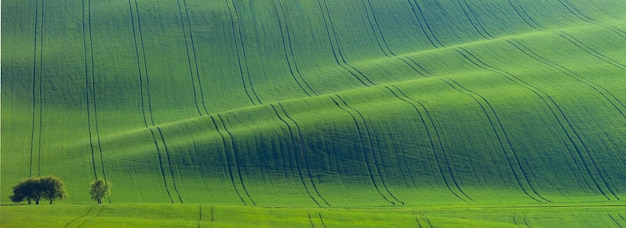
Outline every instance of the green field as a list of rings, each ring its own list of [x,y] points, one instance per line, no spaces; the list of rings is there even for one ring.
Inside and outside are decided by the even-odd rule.
[[[585,1],[581,0],[307,0],[106,0],[4,0],[2,4],[2,43],[0,225],[18,227],[51,224],[58,226],[127,226],[164,224],[174,226],[371,226],[546,226],[565,225],[626,227],[626,116],[626,2],[622,0]],[[10,206],[11,187],[24,177],[54,175],[64,179],[70,197],[54,206]],[[90,181],[101,177],[113,183],[111,198],[103,205],[94,207],[88,193]]]

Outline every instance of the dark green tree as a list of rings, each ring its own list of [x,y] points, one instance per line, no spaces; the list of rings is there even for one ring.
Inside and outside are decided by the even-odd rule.
[[[52,176],[41,177],[40,181],[43,194],[43,198],[48,199],[50,204],[52,204],[54,199],[58,199],[60,200],[66,198],[67,196],[64,185],[63,181],[60,178]]]
[[[97,201],[99,205],[100,204],[102,203],[102,199],[106,197],[109,197],[110,193],[110,189],[111,185],[110,182],[106,181],[102,179],[96,179],[98,180],[94,180],[91,184],[91,188],[90,193],[92,199]]]
[[[17,203],[21,202],[25,200],[30,204],[34,201],[38,205],[40,200],[43,196],[43,192],[41,184],[41,178],[37,177],[31,177],[31,178],[20,180],[16,186],[13,186],[13,195],[9,197],[13,202]]]
[[[31,177],[27,179],[20,180],[17,185],[13,186],[13,195],[9,197],[13,202],[17,203],[22,202],[25,200],[30,204],[34,201],[37,205],[41,199],[48,199],[51,205],[54,199],[62,199],[67,197],[63,182],[60,178],[52,176],[47,176],[45,177]]]

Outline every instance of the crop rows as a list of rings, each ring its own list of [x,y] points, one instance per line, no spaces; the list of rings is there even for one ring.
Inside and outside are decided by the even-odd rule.
[[[621,24],[605,22],[584,8],[564,0],[557,2],[571,14],[553,17],[578,19],[551,24],[536,9],[546,4],[522,0],[509,0],[493,8],[487,3],[462,0],[447,3],[415,0],[384,2],[376,0],[293,2],[278,0],[252,2],[225,0],[212,5],[193,0],[180,0],[170,3],[151,3],[141,0],[117,0],[110,4],[86,0],[62,7],[36,0],[28,10],[28,29],[9,31],[6,46],[31,47],[2,66],[11,92],[2,92],[13,105],[3,105],[3,124],[10,133],[3,144],[8,154],[3,159],[14,161],[7,170],[20,166],[32,176],[56,172],[66,175],[72,191],[86,178],[62,167],[75,162],[79,171],[89,173],[89,178],[105,178],[129,192],[120,194],[120,199],[181,204],[206,200],[198,193],[227,191],[211,197],[248,206],[273,204],[271,191],[283,191],[285,198],[277,199],[278,204],[294,199],[319,207],[354,205],[375,205],[376,200],[390,206],[416,203],[423,198],[435,202],[472,202],[490,198],[490,191],[528,201],[547,203],[568,195],[547,182],[562,176],[573,193],[615,201],[623,198],[620,168],[619,150],[623,147],[620,124],[626,117],[621,76],[626,70],[618,51],[609,52],[609,47],[624,37]],[[586,31],[605,31],[609,45],[594,44],[599,36],[584,35]],[[324,224],[321,213],[309,212],[310,225]],[[579,56],[590,57],[590,69],[575,65]],[[597,98],[594,104],[576,104],[578,91],[583,98]],[[198,224],[207,222],[208,207],[200,207]],[[427,217],[413,217],[420,227],[433,226]],[[500,26],[492,18],[512,13],[513,17]],[[49,16],[63,8],[69,16],[60,20]],[[555,51],[540,49],[545,41],[556,43]],[[547,157],[562,157],[553,168],[548,165]],[[528,225],[520,216],[512,218],[515,224]],[[354,9],[353,16],[340,13],[349,6]],[[548,32],[549,28],[562,24],[572,26]],[[533,136],[533,124],[546,125]],[[2,185],[18,178],[15,170]],[[621,222],[621,215],[611,213],[611,220]],[[492,16],[480,14],[498,9]],[[482,157],[494,160],[479,164]],[[78,196],[77,203],[86,200],[86,196]],[[405,29],[406,35],[391,32]],[[558,53],[573,53],[572,58]],[[152,187],[148,194],[138,193]],[[81,218],[68,225],[84,222]]]

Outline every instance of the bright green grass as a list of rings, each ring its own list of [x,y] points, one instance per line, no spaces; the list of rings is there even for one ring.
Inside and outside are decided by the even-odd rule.
[[[115,205],[64,205],[52,206],[44,205],[36,207],[28,206],[3,206],[3,217],[0,223],[1,227],[113,227],[240,227],[244,226],[265,227],[306,227],[310,226],[323,227],[390,227],[455,227],[459,226],[468,227],[564,227],[612,227],[626,224],[623,205],[611,204],[561,204],[549,206],[543,206],[519,204],[514,206],[502,205],[485,205],[406,207],[344,208],[321,209],[317,208],[257,207],[230,206],[150,204],[119,204]]]
[[[167,223],[197,226],[198,205],[214,205],[217,218],[227,226],[262,224],[311,225],[307,215],[327,214],[326,225],[347,223],[388,224],[397,220],[401,226],[426,226],[423,214],[436,225],[501,226],[528,217],[531,224],[553,225],[563,218],[574,224],[611,224],[610,215],[621,217],[610,207],[593,207],[594,214],[580,216],[589,205],[617,204],[626,198],[626,53],[623,46],[626,41],[626,2],[617,0],[589,1],[482,0],[478,1],[391,0],[301,1],[271,0],[250,1],[146,0],[75,1],[9,0],[2,3],[2,138],[0,203],[7,204],[12,185],[27,176],[54,175],[64,179],[71,197],[59,206],[68,211],[67,221],[59,220],[59,227],[89,212],[88,182],[101,176],[114,184],[111,204],[104,207],[102,217],[121,217],[122,224],[142,223],[125,214],[153,214],[171,209],[181,216],[172,215]],[[20,210],[54,210],[49,207],[1,207],[3,211],[20,214]],[[240,221],[237,211],[252,215]],[[388,209],[393,205],[405,204],[406,209]]]

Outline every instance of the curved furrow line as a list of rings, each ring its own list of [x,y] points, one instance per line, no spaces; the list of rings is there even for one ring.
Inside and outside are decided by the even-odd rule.
[[[308,217],[310,225],[313,227],[311,228],[315,228],[315,224],[314,223],[311,215],[310,212],[307,212]]]
[[[134,4],[129,0],[129,7],[135,47],[139,79],[140,93],[141,105],[144,123],[145,127],[149,130],[153,140],[157,154],[160,167],[163,179],[164,186],[171,203],[174,203],[167,181],[167,176],[165,173],[165,169],[163,165],[163,160],[160,146],[158,142],[161,137],[157,137],[154,131],[155,124],[151,99],[151,93],[147,62],[144,40],[142,31],[139,6],[137,0],[134,0]]]
[[[171,193],[168,186],[167,177],[165,173],[165,169],[163,165],[163,161],[162,156],[161,149],[158,142],[156,134],[153,128],[149,128],[156,150],[160,168],[163,180],[164,186],[165,189],[167,193],[171,203],[174,203]]]
[[[205,114],[209,115],[210,114],[207,107],[204,94],[204,91],[201,80],[201,76],[199,70],[199,66],[197,57],[197,53],[195,45],[195,42],[193,34],[193,30],[191,26],[191,21],[189,15],[189,11],[187,5],[186,0],[182,0],[185,12],[185,16],[187,23],[189,35],[189,38],[191,42],[191,48],[195,65],[196,75],[198,86],[198,87],[200,94],[200,98]]]
[[[82,223],[76,226],[78,227],[83,227],[85,223],[86,223],[93,218],[95,218],[99,217],[102,212],[104,208],[103,206],[100,206],[98,211],[94,216],[90,217],[86,217],[87,216],[86,214],[85,219],[81,222]],[[67,225],[66,226],[67,228]]]
[[[392,204],[395,204],[395,202],[391,200],[381,191],[375,178],[374,174],[370,165],[366,151],[366,146],[363,137],[364,133],[361,128],[356,116],[350,111],[341,105],[336,99],[331,96],[330,99],[334,102],[337,107],[350,115],[356,128],[359,138],[359,142],[361,146],[361,150],[364,164],[373,186],[375,189],[384,200]],[[369,147],[371,150],[371,145]],[[339,99],[341,98],[336,98]],[[367,142],[370,143],[372,142]]]
[[[374,168],[378,176],[383,187],[388,194],[396,201],[403,205],[405,205],[403,201],[398,199],[389,189],[385,181],[382,169],[379,166],[379,164],[384,165],[383,163],[382,156],[379,162],[378,155],[373,148],[374,143],[372,137],[371,129],[362,113],[356,109],[352,107],[340,96],[337,93],[336,96],[343,104],[347,109],[351,110],[356,113],[363,124],[368,142],[371,153],[371,157]],[[395,202],[390,202],[394,205],[395,205]]]
[[[381,30],[377,19],[372,6],[371,1],[367,0],[361,0],[364,10],[366,13],[368,22],[376,40],[378,46],[385,56],[389,57],[395,55],[390,49],[385,39]],[[367,1],[367,5],[366,3],[365,1]]]
[[[200,205],[199,208],[199,217],[197,227],[200,228],[201,226],[201,222],[202,224],[203,218],[202,205]]]
[[[323,217],[321,213],[322,212],[318,212],[318,216],[322,225],[323,228],[326,228],[326,225],[323,219]]]
[[[32,125],[31,132],[30,147],[29,170],[29,176],[32,177],[33,165],[33,155],[35,148],[35,138],[36,120],[37,98],[37,66],[38,37],[39,18],[39,1],[35,0],[35,13],[34,36],[33,66],[32,83],[32,119],[31,123]]]
[[[592,173],[595,171],[600,180],[607,189],[613,196],[615,198],[619,200],[619,198],[614,191],[609,185],[609,183],[602,174],[603,173],[595,161],[588,148],[582,139],[582,138],[560,106],[556,102],[549,94],[537,87],[521,79],[517,76],[511,73],[491,66],[485,63],[470,52],[463,48],[456,49],[456,51],[470,62],[480,68],[502,75],[508,80],[528,90],[537,96],[546,105],[564,133],[570,143],[574,148],[584,167],[587,173],[597,189],[607,200],[611,200],[611,199],[600,185]],[[587,155],[588,159],[585,159],[585,154]]]
[[[596,51],[571,35],[561,31],[559,35],[580,49],[591,55],[608,63],[622,70],[626,71],[626,65],[625,65],[614,60]]]
[[[163,143],[163,147],[166,155],[168,168],[169,168],[169,173],[172,180],[172,184],[175,191],[178,197],[180,203],[183,203],[183,201],[177,186],[174,171],[172,167],[171,157],[169,151],[167,144],[161,129],[160,127],[157,127],[158,134],[160,135],[161,142]]]
[[[90,82],[90,69],[88,59],[90,49],[87,45],[92,45],[88,39],[91,38],[87,35],[86,11],[90,11],[86,7],[85,0],[82,0],[82,26],[83,48],[84,75],[85,79],[85,94],[87,119],[89,142],[90,145],[91,159],[93,169],[94,179],[97,179],[98,177],[95,158],[94,133],[93,132],[91,111],[92,107],[91,102],[90,90],[95,89],[90,87],[91,83]],[[94,53],[91,53],[92,58]]]
[[[359,70],[353,66],[347,63],[343,54],[337,33],[335,28],[330,9],[327,4],[326,0],[317,0],[325,26],[335,61],[339,66],[348,72],[364,86],[369,87],[376,85],[375,83],[371,81],[368,77]]]
[[[42,144],[43,134],[43,89],[44,63],[43,58],[44,40],[45,16],[44,12],[45,12],[44,0],[42,0],[41,5],[41,26],[40,41],[41,43],[39,51],[39,56],[40,65],[39,63],[40,71],[40,75],[39,79],[40,81],[38,85],[39,95],[39,120],[38,149],[38,168],[37,170],[38,176],[41,176],[41,166],[42,162],[41,157]]]
[[[416,216],[415,220],[417,223],[419,228],[423,228],[422,224],[421,223],[417,217]]]
[[[243,178],[241,168],[238,161],[239,159],[237,156],[237,145],[235,142],[233,135],[228,129],[225,122],[220,114],[218,114],[218,118],[222,125],[230,140],[230,144],[232,156],[236,170],[239,181],[241,185],[242,189],[249,200],[252,202],[253,206],[257,206],[254,200],[251,196],[246,188]]]
[[[312,175],[310,166],[305,152],[305,148],[306,148],[303,141],[302,131],[300,125],[291,117],[289,115],[281,103],[277,104],[282,111],[286,118],[292,122],[296,128],[296,132],[298,133],[297,138],[298,136],[298,143],[300,151],[300,156],[301,156],[305,166],[308,178],[310,181],[310,183],[317,195],[324,203],[325,205],[329,207],[331,206],[326,199],[322,196],[313,180],[313,175]]]
[[[93,43],[91,12],[91,0],[88,0],[88,6],[87,6],[89,14],[88,18],[89,44],[91,56],[91,82],[92,94],[91,92],[93,103],[93,114],[95,125],[95,131],[97,143],[98,148],[100,157],[100,162],[102,173],[103,178],[106,184],[107,180],[103,151],[102,146],[102,141],[100,135],[100,126],[98,118],[97,92],[96,88],[95,65],[95,56],[94,52]],[[106,197],[108,202],[111,203],[111,196]]]
[[[407,0],[411,8],[416,20],[417,21],[421,31],[422,31],[430,43],[434,48],[439,48],[444,46],[443,42],[440,40],[434,32],[427,20],[423,12],[422,7],[418,4],[417,0]]]
[[[367,14],[369,23],[372,30],[375,35],[378,45],[382,52],[388,57],[395,57],[399,59],[403,62],[414,71],[422,76],[426,76],[426,74],[431,74],[427,70],[414,60],[407,57],[397,56],[389,46],[387,41],[381,29],[378,21],[373,7],[370,0],[365,0],[369,3],[366,5],[364,1],[363,4],[366,12],[372,12]]]
[[[525,214],[523,217],[523,222],[525,226],[530,228],[531,227],[528,222],[527,217]]]
[[[514,39],[507,39],[506,41],[524,54],[538,62],[555,69],[560,71],[564,73],[569,77],[588,86],[603,96],[606,100],[610,102],[622,116],[626,118],[626,106],[611,92],[600,85],[582,77],[575,72],[557,63],[551,61],[543,57],[531,49],[520,42]]]
[[[428,227],[433,228],[433,226],[434,228],[433,223],[431,223],[429,218],[425,216],[424,217],[425,221],[426,219],[426,223],[428,223]]]
[[[188,33],[185,28],[185,23],[182,6],[181,5],[181,0],[177,0],[178,5],[178,9],[181,22],[181,28],[182,30],[185,47],[188,63],[188,68],[190,75],[193,93],[195,106],[199,116],[203,116],[204,115],[200,108],[200,104],[198,97],[198,93],[196,88],[196,84],[192,64],[191,58],[192,60],[189,44],[188,38],[187,37]]]
[[[559,0],[559,1],[568,11],[581,20],[588,23],[604,27],[609,29],[624,38],[626,38],[626,31],[612,25],[607,24],[593,19],[581,12],[574,4],[567,0]]]
[[[466,88],[456,81],[450,78],[446,79],[440,79],[449,85],[453,88],[453,89],[470,97],[478,104],[487,118],[494,133],[498,141],[500,147],[507,161],[508,166],[521,190],[530,198],[538,202],[551,202],[539,194],[531,183],[526,170],[522,165],[520,160],[500,119],[495,110],[485,97],[473,91]],[[529,192],[530,190],[534,195]],[[512,156],[514,160],[511,159]]]
[[[610,213],[606,215],[610,216],[609,217],[617,226],[621,228],[623,227],[621,223],[612,215]]]
[[[229,176],[234,190],[237,195],[244,205],[245,206],[247,206],[247,204],[240,192],[236,184],[236,182],[233,173],[233,169],[231,165],[231,159],[229,159],[229,152],[228,154],[229,147],[225,136],[219,128],[214,116],[210,114],[210,117],[214,127],[220,136],[221,139],[223,144],[223,153],[224,159],[226,162]]]
[[[319,95],[312,88],[308,82],[304,78],[298,67],[297,63],[295,61],[295,57],[288,24],[286,20],[286,15],[283,7],[281,1],[276,1],[275,4],[276,16],[280,31],[281,35],[281,39],[284,52],[284,56],[287,62],[288,67],[291,75],[293,79],[301,89],[308,97],[313,96],[310,94]],[[305,89],[305,85],[307,89],[309,90]],[[298,76],[295,75],[298,74]]]
[[[395,85],[391,85],[398,93],[390,90],[393,95],[412,106],[420,116],[425,126],[428,123],[431,127],[426,127],[431,146],[437,167],[448,190],[457,198],[465,202],[474,200],[470,196],[465,193],[458,182],[455,172],[451,165],[446,151],[442,141],[441,140],[441,136],[431,114],[423,103],[409,96],[396,86]],[[446,173],[442,167],[441,169],[441,160],[445,161],[447,172],[450,177],[449,178],[444,174]],[[441,159],[437,152],[437,146],[441,153]],[[451,184],[450,179],[454,185],[455,191]],[[422,110],[425,115],[422,115]],[[429,129],[432,129],[432,133]]]
[[[314,202],[318,207],[322,207],[318,200],[314,197],[304,179],[305,179],[300,164],[300,158],[296,156],[297,157],[295,160],[296,167],[301,184],[302,183],[303,187],[308,195]],[[273,104],[270,104],[271,109],[273,110],[275,114],[278,118],[287,128],[289,132],[289,139],[291,146],[291,148],[295,148],[298,143],[294,142],[296,140],[295,137],[294,131],[290,125],[279,113],[276,108]],[[302,147],[298,149],[302,150]]]
[[[214,207],[212,205],[211,208],[211,212],[210,210],[211,216],[211,221],[210,225],[211,223],[211,228],[214,227],[215,215],[214,211]]]
[[[518,0],[507,0],[508,2],[513,8],[518,15],[524,22],[532,28],[536,30],[541,30],[544,28],[532,18],[519,3]]]
[[[136,16],[137,24],[136,22],[141,48],[141,53],[144,70],[143,75],[144,76],[141,82],[141,89],[142,107],[144,116],[144,120],[146,124],[146,127],[155,126],[153,115],[153,111],[151,99],[151,93],[149,76],[148,72],[147,59],[145,51],[145,46],[143,34],[141,26],[141,19],[138,1],[134,0],[135,6]],[[145,111],[145,105],[147,102],[148,112]]]
[[[464,14],[467,18],[472,26],[478,34],[484,38],[488,39],[490,38],[494,38],[494,36],[488,32],[480,22],[470,6],[465,0],[457,0]]]
[[[129,10],[133,35],[133,40],[134,42],[137,65],[139,80],[140,94],[139,94],[141,102],[142,114],[144,122],[145,127],[148,128],[149,125],[146,116],[145,108],[144,89],[144,85],[143,72],[141,64],[141,60],[139,48],[140,43],[138,41],[134,12],[133,7],[131,0],[128,0],[129,6]],[[138,20],[137,23],[138,25]],[[142,48],[143,50],[143,45]]]
[[[71,222],[66,223],[64,227],[68,227],[79,220],[80,220],[87,217],[91,212],[96,205],[97,204],[92,204],[94,205],[90,206],[85,214],[70,221]]]
[[[98,111],[96,100],[97,96],[96,92],[95,63],[92,34],[91,17],[91,0],[87,0],[87,4],[85,6],[85,0],[82,0],[82,16],[84,57],[85,83],[85,95],[87,110],[89,134],[90,148],[92,155],[92,164],[94,168],[94,178],[97,179],[98,177],[96,170],[95,153],[95,146],[98,147],[99,156],[102,175],[105,181],[107,181],[106,172],[104,164],[103,152],[101,143],[98,118],[97,109]],[[94,145],[94,133],[97,145]],[[110,204],[111,202],[110,197],[107,197]],[[92,121],[95,126],[92,127]],[[87,11],[88,16],[85,15]],[[92,106],[93,108],[93,115],[92,112]]]
[[[43,125],[43,67],[44,27],[44,0],[41,0],[41,7],[39,7],[39,1],[35,1],[35,9],[34,41],[33,64],[33,71],[32,94],[33,99],[32,106],[32,118],[31,139],[29,172],[29,176],[33,176],[33,164],[35,149],[37,150],[37,175],[41,177],[41,156]],[[37,142],[35,142],[35,138],[37,138]]]
[[[250,73],[247,62],[245,46],[244,41],[242,36],[241,25],[241,20],[239,16],[236,8],[232,0],[225,0],[231,19],[232,37],[235,42],[235,48],[236,50],[240,76],[242,81],[242,85],[246,94],[250,101],[253,105],[262,104],[262,103],[252,86]]]

